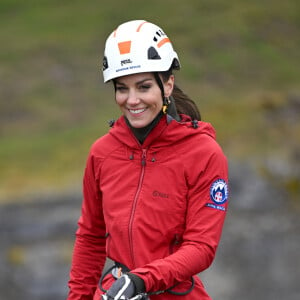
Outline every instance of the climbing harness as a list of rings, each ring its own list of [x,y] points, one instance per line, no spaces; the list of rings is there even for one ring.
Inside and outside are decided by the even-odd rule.
[[[129,300],[149,300],[148,296],[161,294],[166,292],[177,296],[183,296],[189,294],[194,288],[195,282],[193,277],[191,277],[191,285],[189,289],[183,292],[179,292],[172,290],[179,284],[176,284],[170,288],[168,289],[154,292],[146,293],[139,294],[130,299],[122,298],[120,299]],[[130,272],[129,268],[122,264],[121,263],[115,262],[112,266],[107,269],[102,275],[99,282],[99,288],[100,288],[102,292],[106,293],[108,291],[107,290],[103,288],[102,283],[103,280],[110,272],[114,278],[117,279],[123,274]],[[106,296],[101,299],[105,300],[108,299],[107,296],[103,295]]]

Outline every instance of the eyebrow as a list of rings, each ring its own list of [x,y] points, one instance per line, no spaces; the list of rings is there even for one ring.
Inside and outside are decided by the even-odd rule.
[[[150,80],[153,81],[153,78],[146,78],[144,79],[143,79],[135,83],[136,85],[143,84],[145,82]],[[116,79],[116,84],[123,85],[127,85],[124,83],[120,82],[117,80]]]

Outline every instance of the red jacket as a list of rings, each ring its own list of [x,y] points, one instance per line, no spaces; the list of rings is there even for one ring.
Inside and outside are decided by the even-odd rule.
[[[114,125],[110,132],[95,142],[91,148],[87,162],[84,178],[84,197],[81,216],[78,223],[69,284],[70,290],[68,300],[93,299],[106,257],[125,265],[134,273],[144,280],[147,293],[165,290],[177,284],[174,290],[183,291],[189,289],[191,276],[199,273],[208,268],[213,261],[220,238],[226,212],[228,195],[227,182],[227,161],[221,149],[215,140],[215,131],[209,123],[201,122],[194,124],[185,118],[186,122],[179,123],[174,120],[168,123],[166,117],[162,118],[155,128],[149,134],[142,146],[137,141],[122,116]],[[185,296],[175,296],[166,292],[159,295],[151,296],[151,299],[210,299],[198,277],[194,275],[195,287],[192,292]],[[113,282],[109,275],[104,281],[103,285],[107,290]],[[94,299],[100,299],[99,288]]]

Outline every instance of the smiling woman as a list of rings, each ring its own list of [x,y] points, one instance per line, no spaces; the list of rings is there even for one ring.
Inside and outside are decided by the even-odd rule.
[[[93,299],[128,299],[135,296],[139,299],[171,300],[180,296],[181,300],[194,299],[211,300],[197,274],[208,268],[213,261],[220,238],[228,204],[228,179],[227,160],[215,139],[215,131],[209,123],[201,122],[198,109],[194,102],[176,86],[173,70],[180,68],[179,59],[169,39],[162,29],[151,23],[141,20],[123,23],[107,38],[103,62],[104,82],[112,81],[115,89],[115,100],[121,111],[122,115],[113,125],[109,133],[98,139],[91,148],[88,158],[84,176],[82,214],[79,219],[69,283],[70,290],[68,300]],[[114,262],[113,267],[104,273],[103,269],[107,257]]]
[[[146,126],[153,121],[162,109],[163,103],[159,86],[156,81],[153,73],[139,73],[136,74],[125,76],[115,79],[116,95],[115,93],[116,102],[119,106],[122,112],[129,122],[132,127],[137,128],[141,128]],[[171,96],[174,84],[174,76],[172,76],[165,82],[163,82],[164,95],[167,97]]]

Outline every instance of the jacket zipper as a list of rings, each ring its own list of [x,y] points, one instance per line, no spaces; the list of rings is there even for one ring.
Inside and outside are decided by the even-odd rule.
[[[135,267],[134,251],[133,238],[132,230],[134,217],[135,212],[138,199],[141,189],[145,171],[146,159],[146,154],[147,150],[146,149],[142,149],[141,167],[141,171],[138,184],[138,187],[136,191],[134,199],[130,217],[129,226],[129,242],[131,257],[132,262],[134,267]]]

